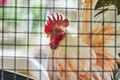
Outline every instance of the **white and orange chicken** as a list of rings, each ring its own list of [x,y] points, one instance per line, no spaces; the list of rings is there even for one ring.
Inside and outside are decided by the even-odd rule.
[[[66,31],[66,26],[67,28],[69,23],[68,19],[62,19],[62,15],[57,14],[57,20],[53,15],[53,20],[49,17],[48,17],[49,19],[46,25],[45,26],[45,32],[50,39],[50,43],[49,44],[51,49],[49,54],[48,63],[48,70],[51,80],[54,78],[56,80],[79,80],[77,79],[84,80],[90,80],[90,78],[92,78],[92,80],[102,80],[100,79],[104,78],[104,80],[110,80],[112,76],[112,72],[109,72],[114,70],[115,64],[114,60],[114,56],[105,49],[104,48],[104,52],[103,52],[102,47],[100,47],[94,48],[90,47],[90,43],[88,43],[91,37],[87,36],[85,41],[76,37],[71,36],[67,30]],[[107,42],[109,38],[110,40],[110,35],[114,34],[114,27],[110,26],[105,26],[107,27],[104,27],[105,32],[111,34],[106,36],[105,35],[106,41],[104,42]],[[102,46],[103,42],[102,44],[101,36],[93,35],[93,39],[95,38],[95,41],[94,41],[92,46]],[[101,28],[97,28],[99,29],[95,30],[95,33],[101,33],[102,29]],[[102,71],[108,71],[103,73],[105,74],[102,74]],[[53,70],[54,72],[54,73],[52,72]],[[96,44],[98,45],[95,45]],[[80,47],[81,46],[83,47]],[[91,74],[91,77],[90,76]]]
[[[84,22],[81,27],[82,27],[82,32],[87,32],[88,34],[84,36],[74,37],[71,35],[67,29],[68,26],[69,28],[69,21],[67,18],[63,19],[63,16],[60,14],[56,13],[56,15],[54,15],[48,16],[48,20],[44,30],[48,37],[50,37],[50,41],[49,44],[50,48],[48,60],[48,71],[50,79],[51,80],[111,80],[111,78],[113,75],[113,70],[116,69],[116,66],[114,53],[111,53],[107,48],[103,47],[103,46],[111,40],[115,40],[113,38],[114,35],[115,37],[115,29],[113,26],[107,25],[103,27],[102,26],[96,27],[91,33],[86,29],[89,29],[89,23],[85,24]],[[90,13],[89,11],[84,11],[85,14],[83,14],[83,20],[90,20],[89,17],[90,15],[86,15]],[[93,1],[92,5],[96,6],[95,5],[97,2],[97,0],[93,0]],[[91,4],[89,4],[91,0],[86,0],[86,4],[89,5]],[[84,18],[87,16],[88,16],[88,19]],[[106,35],[105,36],[104,34],[108,34]],[[103,36],[104,35],[104,36],[104,40],[103,37]],[[104,33],[103,35],[103,31]]]

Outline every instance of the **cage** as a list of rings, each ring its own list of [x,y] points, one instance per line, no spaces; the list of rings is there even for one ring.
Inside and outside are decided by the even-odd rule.
[[[120,35],[119,37],[120,31],[120,1],[118,0],[0,0],[0,80],[119,80],[120,70],[120,63],[119,59],[120,55]]]

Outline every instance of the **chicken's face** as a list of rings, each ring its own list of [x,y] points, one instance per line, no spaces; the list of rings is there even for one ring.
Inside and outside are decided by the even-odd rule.
[[[57,48],[62,40],[64,39],[65,35],[65,29],[69,24],[69,22],[67,18],[63,20],[63,19],[62,15],[60,15],[56,13],[57,18],[56,19],[54,15],[52,15],[52,20],[48,15],[48,20],[46,25],[45,26],[45,30],[44,30],[47,35],[47,37],[50,37],[50,43],[49,44],[51,49],[53,49],[53,50]]]

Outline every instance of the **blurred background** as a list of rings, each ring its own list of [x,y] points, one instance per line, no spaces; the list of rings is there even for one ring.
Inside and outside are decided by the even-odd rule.
[[[74,33],[77,33],[78,25],[78,18],[79,4],[78,0],[7,0],[9,1],[5,4],[1,4],[0,7],[0,55],[3,56],[11,57],[12,56],[21,57],[19,56],[26,57],[35,57],[45,68],[46,66],[46,64],[45,64],[47,56],[48,45],[48,41],[49,41],[44,33],[44,27],[46,20],[46,16],[50,14],[58,12],[63,14],[64,16],[69,18],[70,22],[70,25],[69,30]],[[114,6],[109,8],[117,8],[117,10],[116,14],[115,13],[115,11],[109,13],[115,15],[117,15],[120,13],[120,0],[99,0],[96,6],[96,11],[97,12],[92,14],[97,14],[99,11],[98,9],[100,8],[104,6],[104,7],[114,5],[116,5],[116,7]],[[118,26],[120,26],[119,24],[120,19],[118,17]],[[111,20],[115,21],[112,17]],[[97,20],[97,16],[96,18],[93,20]],[[106,15],[107,17],[110,15]],[[114,22],[113,25],[115,24]],[[98,10],[98,12],[97,11]]]

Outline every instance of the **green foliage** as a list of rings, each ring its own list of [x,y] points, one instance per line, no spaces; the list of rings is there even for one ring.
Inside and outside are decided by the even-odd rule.
[[[23,16],[22,12],[23,14],[23,10],[24,9],[15,7],[15,1],[16,0],[10,0],[10,3],[6,5],[2,6],[0,6],[0,20],[3,20],[3,18],[6,25],[11,25],[11,26],[16,27],[14,26],[16,21],[18,25],[21,23],[17,22],[16,18],[17,19],[21,19],[21,16]],[[17,6],[18,4],[19,3],[16,4]],[[6,26],[8,27],[10,26],[8,26]],[[8,8],[8,6],[9,6],[9,7]]]
[[[103,6],[116,5],[118,9],[118,10],[120,14],[120,0],[98,0],[98,2],[96,6],[96,8],[98,8]]]
[[[43,20],[45,20],[45,16],[46,12],[44,11],[47,9],[43,8],[46,6],[46,0],[43,1],[39,0],[34,0],[36,1],[32,0],[31,0],[30,4],[31,3],[30,13],[31,11],[33,15],[33,29],[39,27],[39,26],[42,27],[45,21]]]
[[[0,19],[5,19],[3,20],[7,23],[6,24],[10,25],[14,25],[15,23],[15,19],[20,19],[22,15],[23,12],[22,9],[18,8],[17,9],[13,8],[0,8]],[[19,24],[19,23],[18,22],[18,24]]]
[[[42,20],[43,22],[45,18],[45,8],[44,10],[41,6],[37,6],[37,5],[33,8],[31,8],[31,12],[32,12],[34,17],[33,20],[33,27],[36,27],[41,24]]]

